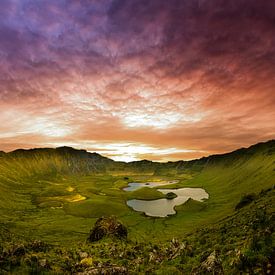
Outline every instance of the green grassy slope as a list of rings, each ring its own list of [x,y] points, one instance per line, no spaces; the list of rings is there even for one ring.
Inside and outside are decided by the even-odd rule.
[[[154,241],[164,240],[190,232],[197,228],[211,224],[234,213],[234,208],[244,194],[253,192],[258,193],[262,190],[273,186],[275,182],[275,141],[265,142],[246,149],[241,149],[228,154],[212,156],[198,160],[163,163],[157,163],[146,161],[127,163],[115,162],[96,154],[91,154],[81,150],[75,150],[71,148],[20,150],[0,156],[0,223],[13,232],[18,234],[25,238],[36,237],[51,243],[62,243],[70,245],[70,241],[81,241],[97,218],[103,215],[116,215],[124,222],[129,229],[129,238],[140,241],[146,239]],[[209,194],[209,199],[204,202],[189,203],[176,207],[177,215],[166,218],[150,218],[127,207],[126,202],[129,198],[151,199],[160,197],[160,193],[153,189],[148,192],[144,189],[128,193],[122,190],[130,181],[158,181],[161,180],[180,180],[172,187],[203,187]]]
[[[254,192],[259,192],[263,189],[271,187],[275,184],[275,142],[273,141],[267,143],[254,146],[248,149],[244,149],[228,154],[206,158],[189,163],[183,162],[183,165],[176,168],[185,173],[191,173],[193,178],[183,180],[182,185],[186,187],[203,187],[210,195],[209,200],[202,203],[197,203],[197,211],[190,211],[190,207],[183,205],[176,208],[178,212],[176,216],[172,216],[164,220],[160,219],[155,219],[153,227],[151,223],[136,224],[137,232],[144,232],[145,235],[150,235],[150,230],[157,230],[156,236],[165,238],[167,236],[172,237],[177,236],[183,232],[187,232],[218,220],[232,214],[235,206],[244,194]],[[193,171],[199,170],[198,173]]]

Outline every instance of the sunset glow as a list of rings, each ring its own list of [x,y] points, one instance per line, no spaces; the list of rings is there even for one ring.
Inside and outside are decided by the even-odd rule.
[[[3,0],[0,5],[0,150],[9,151],[19,148],[70,146],[96,152],[116,160],[132,161],[146,158],[157,161],[189,159],[228,151],[275,137],[275,27],[274,23],[275,1],[244,1],[205,1],[191,0],[187,1],[137,0],[69,1]]]

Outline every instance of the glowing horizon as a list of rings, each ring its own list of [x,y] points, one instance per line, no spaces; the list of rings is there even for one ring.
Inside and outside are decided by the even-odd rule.
[[[184,1],[140,0],[66,1],[3,0],[0,5],[0,150],[7,151],[24,148],[68,146],[95,151],[113,159],[126,161],[145,159],[160,161],[192,159],[213,154],[225,152],[275,138],[275,48],[274,1],[217,1],[202,1],[196,0]]]

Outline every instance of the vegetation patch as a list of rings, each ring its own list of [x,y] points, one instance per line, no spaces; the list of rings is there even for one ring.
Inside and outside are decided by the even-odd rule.
[[[243,195],[238,203],[235,207],[235,210],[237,210],[249,204],[255,200],[256,198],[257,200],[257,195],[253,193],[249,194]]]
[[[65,200],[69,202],[76,202],[86,200],[86,197],[79,194],[75,194],[77,195],[73,195],[69,197],[66,197]]]
[[[128,211],[127,205],[116,200],[109,200],[109,198],[105,196],[98,196],[94,197],[91,197],[93,198],[87,200],[74,203],[73,204],[71,203],[64,205],[64,209],[66,213],[77,217],[92,218],[97,218],[103,216],[107,216],[116,215],[120,216],[126,214],[124,213]]]
[[[47,205],[56,204],[58,201],[60,205],[61,205],[66,202],[76,202],[86,200],[86,197],[79,194],[72,194],[74,195],[63,196],[45,197],[38,197],[34,199],[35,203],[39,205],[39,207]]]
[[[177,196],[175,193],[171,192],[170,192],[166,194],[165,197],[165,198],[170,200],[176,198]]]
[[[165,195],[161,192],[154,188],[144,187],[142,188],[141,188],[131,192],[127,192],[127,198],[130,199],[151,200],[159,199],[161,198],[165,198]]]
[[[41,203],[40,202],[39,207],[44,208],[50,207],[55,208],[62,207],[63,205],[63,203],[59,201],[46,201]]]
[[[190,213],[196,213],[205,210],[207,206],[207,202],[201,202],[190,198],[183,204],[175,207],[176,211],[179,211],[183,213],[183,214]]]
[[[65,189],[69,192],[72,192],[76,189],[74,188],[70,186]]]

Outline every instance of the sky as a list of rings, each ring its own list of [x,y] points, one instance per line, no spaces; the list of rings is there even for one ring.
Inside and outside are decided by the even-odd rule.
[[[101,154],[116,160],[130,161],[144,159],[159,161],[190,159],[225,152],[275,138],[275,0],[269,0],[101,0],[0,0],[0,149],[7,152],[19,148],[72,146]]]

